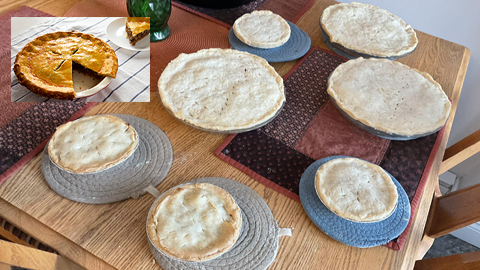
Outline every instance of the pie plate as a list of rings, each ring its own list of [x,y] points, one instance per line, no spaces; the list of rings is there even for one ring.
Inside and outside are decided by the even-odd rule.
[[[47,150],[48,144],[42,154],[41,167],[45,180],[52,190],[64,197],[71,200],[84,203],[99,204],[116,202],[131,198],[136,198],[146,193],[145,189],[149,186],[156,186],[162,182],[166,176],[172,164],[173,155],[172,151],[172,147],[165,133],[156,125],[144,119],[130,115],[122,114],[112,114],[127,122],[134,127],[137,132],[139,138],[139,142],[136,150],[127,159],[116,165],[95,173],[78,174],[69,172],[60,168],[51,160]]]
[[[246,44],[236,37],[233,28],[230,29],[229,34],[229,41],[232,48],[241,51],[245,51],[256,55],[261,57],[265,59],[269,62],[282,62],[294,60],[300,58],[308,52],[310,48],[311,44],[311,40],[307,33],[302,30],[297,26],[291,22],[287,21],[289,25],[291,30],[291,34],[289,40],[284,44],[280,46],[275,48],[265,49],[253,47]]]
[[[113,79],[112,77],[107,76],[102,79],[94,78],[81,73],[75,70],[74,69],[72,73],[73,79],[73,85],[76,97],[77,98],[83,98],[94,95],[104,89],[110,84]]]
[[[299,193],[302,206],[309,217],[317,227],[330,237],[340,242],[351,246],[363,248],[378,246],[385,244],[398,237],[406,228],[410,220],[411,210],[409,199],[399,182],[391,175],[387,172],[392,179],[397,188],[398,196],[397,207],[389,217],[381,221],[373,222],[356,222],[342,218],[327,208],[321,201],[315,189],[315,176],[318,169],[325,163],[333,159],[344,158],[348,156],[331,156],[316,161],[310,165],[302,175],[299,186]]]
[[[150,51],[150,34],[145,37],[136,43],[135,47],[131,45],[127,36],[125,29],[126,18],[124,17],[120,18],[114,20],[110,22],[106,29],[106,33],[108,38],[116,45],[125,49],[137,51]]]
[[[416,50],[414,50],[403,55],[391,57],[382,57],[370,55],[358,52],[354,50],[349,49],[337,43],[332,43],[329,36],[326,34],[321,24],[321,17],[320,20],[320,27],[322,35],[322,38],[327,46],[329,48],[335,53],[348,59],[355,59],[359,57],[368,58],[388,59],[393,61],[398,59],[409,55],[415,51]]]
[[[426,133],[420,134],[416,134],[411,136],[407,136],[389,133],[382,131],[366,125],[363,123],[353,118],[339,107],[334,99],[330,95],[330,98],[332,102],[335,106],[347,120],[359,128],[369,133],[382,138],[391,140],[404,141],[416,139],[418,138],[427,136],[435,133],[440,130],[443,126],[433,131]]]
[[[230,179],[218,177],[206,177],[193,180],[193,181],[179,185],[174,188],[189,184],[200,183],[207,183],[215,185],[227,191],[234,199],[241,210],[242,218],[242,225],[240,234],[235,244],[229,250],[217,257],[212,259],[200,262],[194,262],[182,260],[168,255],[155,246],[148,233],[148,217],[150,217],[152,210],[163,195],[159,196],[152,205],[147,216],[146,226],[148,242],[150,249],[156,260],[164,270],[170,270],[184,269],[199,270],[242,269],[266,270],[275,259],[279,246],[280,229],[277,224],[270,209],[264,200],[254,191],[249,187],[241,183]]]

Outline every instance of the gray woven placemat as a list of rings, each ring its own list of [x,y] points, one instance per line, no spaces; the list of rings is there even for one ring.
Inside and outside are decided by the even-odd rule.
[[[209,183],[221,187],[231,194],[242,211],[242,227],[240,235],[236,243],[229,251],[214,259],[202,262],[189,262],[176,259],[165,254],[155,247],[148,236],[150,249],[158,263],[166,270],[192,269],[197,270],[249,270],[253,269],[258,270],[267,269],[275,259],[278,250],[279,242],[279,228],[268,206],[265,202],[257,193],[247,186],[230,179],[217,177],[198,178],[182,185],[197,183]],[[152,204],[152,208],[160,197]]]
[[[139,138],[139,145],[133,154],[123,162],[115,166],[101,172],[86,174],[76,174],[65,171],[57,167],[51,160],[45,147],[43,152],[41,165],[43,174],[48,185],[58,194],[71,200],[86,203],[97,204],[117,202],[130,198],[136,198],[146,193],[145,188],[149,186],[156,186],[161,183],[166,176],[171,166],[173,157],[172,148],[168,139],[164,132],[156,125],[144,119],[130,115],[120,114],[114,114],[122,119],[134,127],[138,134]]]

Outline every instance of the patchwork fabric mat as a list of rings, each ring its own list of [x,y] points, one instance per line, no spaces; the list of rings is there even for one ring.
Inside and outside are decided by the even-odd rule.
[[[21,8],[6,14],[0,17],[0,69],[0,178],[0,184],[16,171],[29,161],[38,153],[42,150],[51,135],[56,129],[56,127],[70,120],[76,119],[80,117],[91,107],[96,103],[87,103],[83,100],[64,102],[30,103],[31,102],[15,103],[10,102],[10,75],[11,71],[10,52],[10,17],[44,17],[52,15],[27,7],[21,7]]]
[[[387,244],[388,247],[399,250],[404,244],[413,220],[414,215],[425,186],[435,156],[442,140],[444,129],[430,136],[408,141],[392,141],[372,135],[358,128],[345,119],[330,100],[326,91],[328,77],[333,70],[347,59],[318,48],[312,48],[307,54],[284,78],[286,97],[286,103],[282,111],[275,120],[258,130],[229,136],[214,152],[217,156],[263,184],[299,202],[299,183],[301,176],[310,164],[316,160],[330,156],[342,155],[357,157],[379,165],[396,178],[405,190],[411,204],[412,216],[406,229],[398,238]]]
[[[297,0],[293,1],[287,0],[255,0],[247,4],[233,8],[216,9],[201,7],[185,3],[179,0],[172,1],[172,5],[176,6],[216,22],[228,28],[230,28],[237,18],[241,17],[244,13],[249,13],[255,10],[269,10],[281,16],[286,20],[296,23],[301,16],[314,4],[315,0]]]

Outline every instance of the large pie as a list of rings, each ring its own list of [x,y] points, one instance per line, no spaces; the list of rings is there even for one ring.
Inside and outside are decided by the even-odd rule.
[[[161,100],[165,108],[176,117],[196,127],[216,131],[224,131],[251,128],[271,120],[281,108],[285,100],[283,80],[266,60],[255,55],[244,52],[228,49],[206,49],[190,54],[181,54],[169,63],[159,78],[158,87]]]
[[[349,54],[348,50],[376,57],[399,57],[410,53],[416,48],[418,41],[415,31],[400,18],[383,9],[376,7],[376,6],[352,2],[354,3],[341,3],[330,6],[324,10],[320,21],[322,29],[328,36],[331,42],[338,45],[339,48],[346,48]]]
[[[48,152],[51,159],[57,166],[64,170],[74,173],[80,174],[97,172],[111,167],[121,163],[134,153],[139,141],[137,133],[131,125],[116,116],[108,115],[101,116],[91,116],[82,118],[59,126],[48,144]]]
[[[239,236],[242,224],[241,211],[231,195],[221,188],[211,184],[203,183],[198,183],[181,186],[167,191],[153,206],[147,221],[147,232],[154,245],[165,254],[185,261],[203,261],[215,258],[229,250],[236,242]]]
[[[449,115],[451,103],[439,84],[428,74],[409,67],[396,61],[370,58],[369,59],[359,58],[344,63],[337,67],[332,73],[328,82],[328,93],[342,111],[356,121],[380,131],[390,134],[405,136],[422,136],[436,131],[444,125]]]
[[[390,176],[380,167],[374,164],[355,158],[339,158],[328,161],[319,168],[316,174],[315,183],[316,192],[326,207],[341,217],[347,219],[360,222],[370,222],[379,221],[385,219],[395,210],[398,199],[397,189]]]
[[[17,54],[14,66],[14,71],[20,83],[30,90],[45,97],[60,99],[75,99],[76,95],[73,87],[72,72],[72,68],[77,68],[84,72],[91,73],[101,76],[107,76],[115,78],[118,68],[118,60],[114,50],[104,41],[89,34],[77,32],[55,32],[43,35],[36,38],[32,41],[25,45],[23,49]]]

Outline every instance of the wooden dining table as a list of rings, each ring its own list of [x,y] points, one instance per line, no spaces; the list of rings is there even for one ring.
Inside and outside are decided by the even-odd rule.
[[[166,133],[174,149],[174,161],[168,176],[157,188],[161,193],[172,187],[196,178],[213,176],[231,178],[252,188],[266,201],[280,227],[292,229],[292,237],[281,237],[277,257],[269,269],[275,270],[314,269],[409,269],[413,268],[438,177],[438,173],[455,114],[470,56],[469,50],[463,46],[417,31],[419,44],[414,53],[397,61],[431,74],[439,83],[452,102],[452,110],[446,125],[445,133],[424,192],[415,215],[412,227],[403,249],[396,251],[383,246],[371,248],[355,248],[336,241],[325,234],[308,218],[301,204],[263,185],[216,157],[213,152],[228,135],[203,132],[187,126],[170,116],[162,106],[155,92],[151,92],[151,101],[147,103],[99,103],[88,111],[86,115],[113,113],[134,115],[151,121]],[[0,185],[0,216],[35,238],[57,250],[61,255],[88,269],[161,269],[148,248],[145,224],[148,211],[155,198],[148,194],[136,199],[129,199],[121,202],[100,205],[84,204],[65,199],[50,189],[43,177],[40,164],[42,158],[38,155]],[[325,8],[335,2],[331,0],[317,0],[296,24],[310,36],[313,46],[327,49],[322,39],[318,23],[320,15]],[[41,10],[60,17],[80,0],[57,1],[53,0],[13,1],[2,1],[0,15],[24,5]],[[272,64],[280,75],[286,74],[297,61]]]

